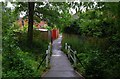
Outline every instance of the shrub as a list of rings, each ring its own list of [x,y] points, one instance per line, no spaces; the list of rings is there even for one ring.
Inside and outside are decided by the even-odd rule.
[[[67,43],[71,46],[72,49],[77,51],[77,56],[78,56],[80,61],[81,61],[83,65],[83,67],[79,61],[77,64],[76,69],[81,73],[82,73],[83,77],[84,75],[86,79],[118,79],[120,74],[119,67],[120,67],[120,63],[119,60],[120,62],[119,56],[120,56],[118,52],[119,50],[120,52],[120,49],[116,43],[115,41],[111,44],[113,45],[109,44],[112,42],[108,39],[110,38],[101,38],[80,36],[75,35],[63,34],[63,41],[62,39],[63,48],[61,49],[64,49],[64,44]]]

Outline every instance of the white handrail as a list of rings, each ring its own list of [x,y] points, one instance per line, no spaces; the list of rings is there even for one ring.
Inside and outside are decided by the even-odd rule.
[[[65,48],[67,50],[67,53],[68,53],[68,58],[71,58],[73,60],[75,67],[77,62],[77,59],[76,59],[76,51],[73,51],[70,46],[69,47],[67,43],[65,43]],[[71,54],[73,54],[73,56]],[[71,52],[73,52],[71,53]]]
[[[48,49],[48,56],[50,60],[50,50],[51,48],[49,44]]]
[[[72,55],[70,55],[71,59],[74,61],[75,61]]]
[[[48,48],[48,50],[46,50],[46,67],[48,67],[49,62],[50,58],[50,54],[51,46],[49,43]]]
[[[65,43],[65,50],[67,50],[68,46],[67,48],[67,43]]]
[[[74,65],[76,66],[77,61],[76,56],[77,52],[75,50],[74,53]]]
[[[73,54],[75,52],[70,48],[70,50]]]
[[[47,49],[46,51],[46,55],[47,53],[46,60],[46,67],[48,67],[48,59],[49,61],[48,53],[49,53]]]

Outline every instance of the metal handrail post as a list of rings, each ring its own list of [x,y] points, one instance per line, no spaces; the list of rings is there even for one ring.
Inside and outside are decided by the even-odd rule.
[[[46,56],[47,54],[46,59],[46,67],[48,67],[48,61],[49,59],[48,54],[48,50],[46,50]]]
[[[65,50],[67,50],[67,43],[65,43]]]
[[[48,57],[50,60],[50,49],[51,49],[49,44],[48,49]]]
[[[68,57],[70,60],[70,46],[68,46]]]
[[[74,51],[74,63],[75,67],[77,63],[76,55],[76,51]]]

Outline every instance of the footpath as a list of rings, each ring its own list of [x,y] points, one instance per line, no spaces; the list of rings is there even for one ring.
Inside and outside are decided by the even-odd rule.
[[[61,50],[62,45],[61,47],[62,36],[59,37],[59,38],[53,41],[52,48],[52,55],[50,61],[50,70],[46,73],[44,74],[42,78],[44,79],[48,78],[53,79],[67,79],[65,78],[72,79],[85,79],[83,77],[74,70],[70,62],[67,57]]]

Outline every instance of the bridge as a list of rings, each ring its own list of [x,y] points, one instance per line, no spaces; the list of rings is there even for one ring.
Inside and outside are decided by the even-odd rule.
[[[72,51],[74,50],[70,49],[70,46],[67,46],[67,43],[65,49],[68,49],[68,58],[67,56],[62,50],[61,52],[61,47],[62,47],[61,43],[62,39],[62,35],[59,35],[61,36],[57,39],[53,41],[52,46],[52,53],[50,56],[50,46],[48,46],[48,50],[46,50],[46,67],[48,67],[49,59],[50,61],[50,68],[47,72],[42,75],[42,79],[50,78],[50,77],[58,79],[58,78],[61,79],[65,78],[76,79],[84,79],[84,77],[76,71],[74,69],[71,64],[69,60],[70,56],[73,60],[74,61],[74,65],[76,65],[76,58],[77,60],[76,55],[76,51]],[[73,55],[70,54],[70,50],[73,54]]]

